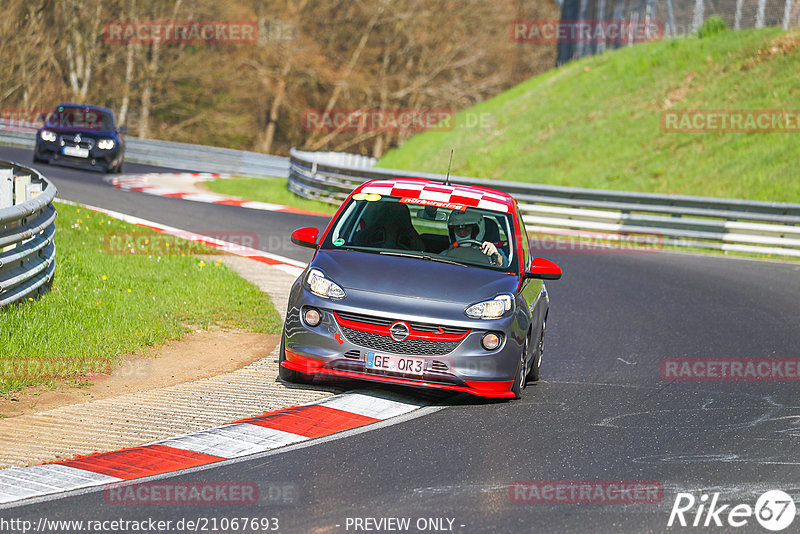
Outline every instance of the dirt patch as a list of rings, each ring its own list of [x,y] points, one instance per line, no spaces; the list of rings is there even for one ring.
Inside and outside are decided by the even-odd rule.
[[[82,377],[76,381],[60,384],[54,389],[41,386],[26,389],[13,395],[13,400],[6,398],[0,399],[0,414],[7,417],[14,417],[133,392],[164,387],[214,376],[236,370],[262,358],[268,357],[279,341],[279,335],[272,335],[221,330],[196,332],[186,336],[183,340],[170,343],[150,355],[137,354],[128,358],[109,374],[100,374]]]
[[[793,53],[800,45],[800,32],[791,32],[774,39],[765,47],[758,50],[755,55],[743,64],[743,68],[747,69],[781,55],[787,55]]]
[[[667,99],[663,103],[662,110],[668,110],[684,100],[689,92],[691,87],[691,84],[695,77],[695,73],[688,73],[684,78],[680,86],[670,91]]]

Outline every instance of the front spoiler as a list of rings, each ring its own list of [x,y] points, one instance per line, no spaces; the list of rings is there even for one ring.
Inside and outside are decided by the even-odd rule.
[[[432,382],[369,374],[355,371],[347,371],[325,368],[325,362],[301,356],[285,349],[286,359],[281,364],[284,368],[310,375],[328,375],[354,379],[362,379],[372,381],[419,387],[439,389],[466,393],[480,397],[489,398],[506,398],[513,399],[515,396],[511,389],[513,381],[465,381],[465,386]]]

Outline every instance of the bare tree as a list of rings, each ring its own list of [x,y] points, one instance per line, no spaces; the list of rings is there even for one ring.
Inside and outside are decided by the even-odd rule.
[[[131,95],[131,87],[133,79],[134,55],[135,49],[137,45],[133,43],[126,43],[125,66],[125,74],[122,89],[122,97],[118,114],[118,120],[120,124],[126,124],[128,119],[128,113]],[[126,13],[128,20],[134,20],[136,12],[136,0],[129,0]]]
[[[294,30],[290,35],[282,34],[288,29],[295,30],[305,8],[308,4],[308,0],[298,2],[286,1],[278,13],[280,19],[267,19],[265,14],[259,12],[259,26],[266,34],[258,37],[264,51],[259,60],[253,63],[259,73],[263,86],[272,92],[272,99],[266,114],[266,123],[260,148],[262,152],[268,153],[272,152],[282,105],[286,96],[290,74],[298,61],[303,55],[305,45]]]
[[[507,27],[514,18],[556,18],[559,10],[554,0],[533,3],[522,0],[338,0],[273,0],[267,5],[259,0],[178,0],[169,4],[156,0],[5,0],[0,26],[0,53],[5,65],[0,71],[0,105],[7,107],[50,107],[61,100],[75,99],[111,107],[138,135],[283,153],[293,146],[355,151],[379,156],[416,132],[369,128],[308,132],[300,121],[306,109],[461,109],[496,94],[527,77],[552,67],[556,48],[511,42]],[[159,43],[118,43],[102,37],[103,24],[115,20],[171,20],[268,20],[296,28],[291,41],[197,46]]]
[[[368,42],[370,35],[386,7],[388,0],[380,0],[378,8],[371,16],[361,34],[358,44],[352,52],[349,60],[345,66],[340,77],[337,81],[329,98],[324,108],[323,114],[330,113],[336,104],[343,90],[346,88],[350,78]],[[306,145],[313,150],[317,149],[326,143],[330,139],[330,135],[323,141],[316,140],[317,132],[313,132]]]
[[[146,47],[147,51],[147,59],[144,65],[144,74],[140,99],[138,132],[138,136],[142,138],[147,138],[149,134],[150,124],[150,117],[154,85],[159,74],[162,44],[159,41],[155,40]],[[171,11],[170,19],[175,20],[181,8],[182,0],[176,0]]]
[[[67,29],[67,40],[65,48],[69,86],[75,99],[82,102],[86,100],[97,56],[99,31],[103,3],[97,0],[94,6],[88,7],[85,2],[78,3],[77,0],[68,0],[61,16]]]
[[[47,0],[26,2],[17,0],[4,7],[5,15],[0,21],[0,57],[4,58],[4,68],[0,70],[0,103],[6,108],[20,108],[28,110],[50,106],[52,98],[66,92],[65,82],[61,65],[56,57],[52,41],[48,36],[53,6]],[[47,91],[34,90],[37,87],[48,87]]]

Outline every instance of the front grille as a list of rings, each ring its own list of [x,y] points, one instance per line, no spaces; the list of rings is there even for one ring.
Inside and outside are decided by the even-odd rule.
[[[80,142],[76,144],[81,148],[89,149],[91,150],[94,146],[96,141],[92,138],[84,138],[82,137]],[[67,145],[74,146],[76,145],[75,140],[75,135],[61,135],[60,138],[61,142],[61,146]]]
[[[436,325],[410,321],[404,321],[414,330],[420,332],[454,335],[461,336],[467,333],[470,329],[457,327]],[[393,319],[389,319],[368,315],[337,311],[336,314],[344,320],[358,322],[368,324],[388,327],[396,321]]]
[[[353,350],[345,352],[344,355],[346,358],[355,359],[359,359],[361,358],[359,350]]]
[[[341,326],[342,331],[345,337],[352,343],[367,348],[378,351],[400,354],[415,355],[437,355],[446,354],[453,351],[460,343],[460,341],[445,341],[425,340],[407,339],[402,342],[396,342],[391,337],[378,334],[351,329]]]
[[[341,318],[350,321],[389,327],[395,320],[390,319],[385,319],[380,317],[351,313],[348,312],[336,311],[336,314]]]

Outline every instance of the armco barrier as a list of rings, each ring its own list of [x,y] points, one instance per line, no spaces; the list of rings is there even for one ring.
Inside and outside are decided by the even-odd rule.
[[[484,186],[504,191],[514,196],[517,200],[529,233],[565,235],[656,236],[663,245],[713,249],[736,252],[800,257],[800,204],[738,200],[677,195],[667,195],[577,188],[452,176],[451,183]],[[407,177],[444,181],[444,175],[376,168],[362,162],[358,165],[343,165],[340,158],[333,159],[326,153],[305,152],[291,149],[288,189],[302,196],[339,204],[353,188],[367,180]]]
[[[10,162],[0,161],[0,307],[44,292],[49,286],[54,274],[56,253],[54,241],[56,211],[52,203],[56,195],[56,187],[35,170]]]
[[[125,136],[126,146],[125,161],[168,167],[184,170],[222,173],[260,178],[288,176],[288,158],[252,152],[223,148]],[[10,126],[0,121],[0,144],[33,149],[35,142],[35,129],[31,127]]]

